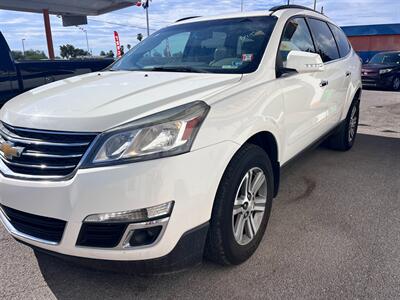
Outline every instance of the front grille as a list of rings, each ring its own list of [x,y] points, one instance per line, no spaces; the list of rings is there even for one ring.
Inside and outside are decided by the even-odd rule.
[[[79,246],[93,247],[106,248],[113,248],[117,246],[121,240],[124,233],[128,225],[125,223],[83,223],[78,237],[77,244]]]
[[[375,76],[379,75],[379,71],[375,70],[362,70],[361,75],[364,76]]]
[[[363,77],[362,80],[362,84],[371,85],[375,85],[377,84],[377,80],[373,78],[367,78]]]
[[[1,206],[1,208],[5,214],[7,218],[14,228],[20,232],[36,238],[41,239],[47,241],[59,243],[62,238],[66,224],[66,222],[61,220],[52,218],[44,217],[27,213],[10,208],[5,206]]]
[[[87,133],[59,132],[55,131],[33,130],[13,127],[4,123],[0,123],[0,137],[15,147],[22,147],[23,151],[20,157],[7,157],[0,152],[0,157],[7,167],[15,173],[23,175],[62,177],[66,176],[72,173],[79,163],[89,146],[93,141],[97,134]]]

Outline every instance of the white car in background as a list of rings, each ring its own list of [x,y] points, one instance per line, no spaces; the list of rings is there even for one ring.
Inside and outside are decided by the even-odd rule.
[[[266,229],[273,199],[278,192],[281,167],[308,147],[325,138],[332,148],[344,151],[352,147],[356,136],[361,90],[360,61],[343,32],[325,16],[307,8],[292,5],[276,7],[270,10],[211,17],[199,17],[182,20],[151,35],[105,71],[66,79],[37,88],[15,98],[6,104],[0,113],[0,218],[8,232],[18,240],[37,249],[105,267],[108,263],[136,272],[164,272],[183,268],[200,261],[204,257],[224,265],[241,263],[249,258],[257,248]]]

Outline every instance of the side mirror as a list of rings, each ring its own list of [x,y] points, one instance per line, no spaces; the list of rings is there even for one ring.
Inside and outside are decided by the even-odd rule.
[[[295,70],[299,73],[303,73],[320,72],[325,70],[323,62],[320,55],[318,54],[300,51],[290,51],[287,58],[286,68]]]

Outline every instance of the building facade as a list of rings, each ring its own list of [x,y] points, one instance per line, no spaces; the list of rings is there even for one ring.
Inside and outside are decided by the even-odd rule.
[[[384,51],[391,51],[396,50],[400,51],[400,24],[383,24],[381,25],[373,25],[351,26],[346,26],[342,27],[343,31],[345,32],[349,39],[353,47],[358,53],[365,63],[371,58],[371,57],[377,53]]]

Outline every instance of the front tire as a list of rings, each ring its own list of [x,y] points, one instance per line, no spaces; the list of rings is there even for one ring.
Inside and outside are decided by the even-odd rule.
[[[400,76],[396,76],[393,78],[392,85],[392,90],[397,91],[399,91],[400,89]]]
[[[262,239],[269,219],[271,209],[273,194],[273,184],[274,178],[271,163],[266,152],[261,148],[255,145],[249,144],[245,144],[235,155],[229,164],[223,176],[218,189],[214,204],[206,246],[205,257],[214,262],[224,265],[234,265],[242,263],[246,260],[254,253]]]

